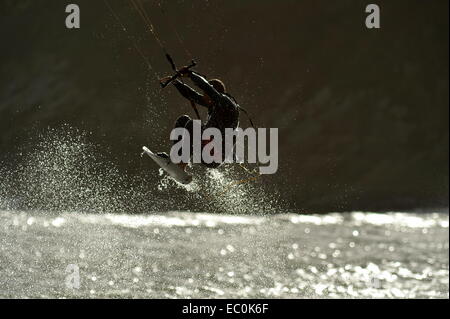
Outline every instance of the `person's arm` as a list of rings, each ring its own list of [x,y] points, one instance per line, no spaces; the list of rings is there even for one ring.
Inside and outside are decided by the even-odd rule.
[[[203,95],[200,94],[190,87],[179,80],[177,80],[173,82],[173,83],[182,96],[191,101],[195,103],[203,106],[207,106],[205,103]]]
[[[194,84],[204,91],[211,99],[215,100],[219,100],[221,96],[219,92],[202,76],[195,72],[190,71],[186,74],[190,77]]]

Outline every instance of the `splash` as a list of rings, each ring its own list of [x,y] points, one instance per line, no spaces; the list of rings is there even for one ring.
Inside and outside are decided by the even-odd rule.
[[[163,169],[161,167],[158,172],[159,172],[159,175],[160,179],[157,188],[160,191],[171,189],[171,187],[173,187],[177,189],[183,190],[189,193],[193,193],[198,191],[201,189],[200,188],[199,184],[195,180],[188,184],[184,184],[180,183],[165,173]]]
[[[216,169],[206,169],[200,166],[190,166],[190,172],[194,177],[193,183],[186,185],[178,183],[168,176],[162,170],[160,173],[161,179],[158,186],[158,190],[171,192],[176,191],[184,191],[187,196],[189,202],[196,202],[207,207],[207,211],[211,211],[226,214],[265,214],[277,212],[280,206],[280,199],[276,192],[269,193],[263,189],[260,180],[265,177],[256,178],[249,178],[248,172],[240,169],[237,165],[229,165]]]
[[[132,195],[126,179],[113,164],[106,159],[106,155],[101,152],[99,147],[87,142],[87,134],[66,126],[59,129],[50,129],[37,135],[37,141],[21,148],[18,154],[21,158],[18,164],[14,168],[9,168],[0,181],[2,202],[0,202],[4,208],[21,208],[29,210],[68,210],[104,212],[109,211],[124,211],[128,205],[127,201]]]
[[[248,179],[247,173],[230,164],[219,169],[205,169],[199,165],[189,166],[189,171],[194,177],[194,181],[188,185],[177,183],[160,169],[158,177],[151,173],[153,166],[149,166],[149,173],[138,176],[130,176],[119,170],[110,157],[107,149],[89,142],[89,134],[70,127],[47,129],[29,140],[28,145],[19,148],[16,155],[20,161],[13,166],[0,165],[0,208],[51,211],[113,212],[134,213],[145,213],[157,211],[186,210],[205,211],[214,213],[237,214],[241,213],[262,214],[275,211],[279,202],[276,194],[266,192],[258,180],[243,183],[239,182]]]
[[[35,152],[25,154],[24,160],[18,170],[18,180],[23,187],[22,191],[25,195],[27,208],[54,209],[65,209],[69,208],[80,209],[104,208],[119,205],[117,198],[111,197],[115,184],[120,181],[117,171],[111,168],[105,169],[99,165],[95,155],[95,149],[84,141],[83,135],[75,134],[61,134],[51,130],[47,135],[41,136]]]

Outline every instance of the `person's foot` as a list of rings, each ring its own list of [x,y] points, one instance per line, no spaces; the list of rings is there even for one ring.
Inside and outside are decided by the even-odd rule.
[[[169,155],[167,153],[163,152],[159,152],[157,153],[156,154],[156,155],[162,158],[169,159],[170,159]],[[182,162],[177,164],[184,172],[186,168],[188,164],[189,163],[184,163]]]
[[[177,164],[184,172],[186,168],[188,164],[189,163],[184,163],[182,162]]]
[[[163,152],[159,152],[155,154],[158,156],[164,158],[169,159],[169,155],[167,153]]]

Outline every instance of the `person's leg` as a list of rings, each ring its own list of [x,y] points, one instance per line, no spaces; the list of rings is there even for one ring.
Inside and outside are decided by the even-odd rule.
[[[190,122],[192,122],[192,119],[187,115],[183,115],[179,117],[178,117],[174,125],[174,129],[177,128],[186,128],[186,125]],[[181,141],[182,137],[177,138],[179,139],[173,141],[173,144],[175,144]]]
[[[189,139],[190,149],[190,158],[192,158],[193,154],[193,124],[194,124],[193,120],[188,117],[189,119],[185,124],[184,128],[189,132],[189,136],[190,140]],[[187,166],[187,163],[186,164]]]
[[[175,122],[174,127],[175,128],[183,128],[187,125],[186,124],[193,120],[187,115],[181,115],[183,116],[179,116]],[[158,152],[157,155],[158,155],[165,158],[169,158],[169,155],[165,152]],[[173,144],[175,144],[181,141],[182,137],[177,138],[179,139],[173,141]]]
[[[174,128],[184,128],[189,132],[190,142],[190,155],[192,158],[192,144],[193,124],[193,120],[187,115],[182,115],[176,120]],[[180,163],[178,164],[183,170],[189,164],[187,163]],[[174,144],[180,142],[182,139],[181,135],[177,140],[174,140]]]
[[[189,121],[193,121],[192,120],[188,115],[180,115],[175,122],[174,128],[184,128]]]
[[[202,165],[208,168],[218,168],[223,163],[217,163],[214,161],[210,163],[205,163],[202,156]],[[202,140],[202,144],[201,142],[202,148],[202,153],[205,146],[206,146],[213,141],[213,138],[211,138],[207,140]],[[214,153],[211,149],[210,156],[211,156],[215,158],[215,152]],[[222,154],[224,154],[224,149],[225,149],[222,144]],[[208,127],[204,127],[203,126],[202,131],[207,128]],[[216,152],[216,149],[214,149],[215,150]],[[222,160],[223,162],[223,159]]]

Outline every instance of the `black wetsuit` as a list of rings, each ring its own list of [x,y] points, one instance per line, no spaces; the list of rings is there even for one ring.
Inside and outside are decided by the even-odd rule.
[[[187,85],[178,80],[174,82],[174,85],[183,96],[196,104],[204,106],[208,108],[208,116],[206,122],[202,126],[202,130],[213,127],[219,129],[222,134],[223,139],[225,138],[225,129],[230,128],[237,129],[239,122],[239,106],[233,98],[225,94],[219,92],[202,76],[195,72],[190,72],[189,76],[193,83],[203,91],[212,101],[212,103],[207,104],[205,97]],[[192,138],[193,123],[191,117],[184,115],[178,118],[175,124],[175,127],[184,127],[189,131]],[[212,164],[202,163],[209,167],[217,167],[221,165],[218,163],[210,163]],[[224,141],[223,140],[222,153],[225,149]]]

